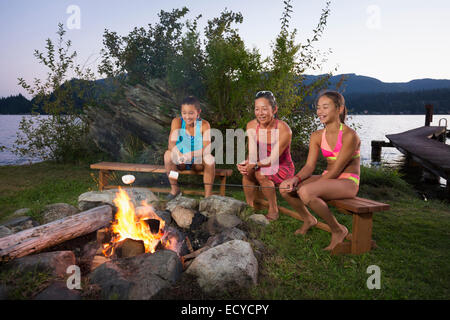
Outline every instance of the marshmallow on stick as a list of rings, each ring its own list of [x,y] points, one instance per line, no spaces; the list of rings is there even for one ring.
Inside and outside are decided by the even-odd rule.
[[[179,173],[176,171],[170,171],[169,176],[169,178],[175,179],[177,180],[179,176]]]
[[[133,183],[135,181],[135,177],[132,175],[126,175],[122,176],[122,179],[123,183],[128,185],[129,184]]]

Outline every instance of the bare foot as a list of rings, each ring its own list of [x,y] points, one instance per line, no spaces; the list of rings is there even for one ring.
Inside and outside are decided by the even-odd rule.
[[[294,232],[294,235],[299,235],[297,234],[305,235],[310,228],[316,225],[317,225],[318,222],[316,218],[312,217],[311,218],[311,219],[304,222],[301,228],[300,228]]]
[[[348,233],[348,229],[345,226],[341,225],[341,229],[339,232],[335,233],[332,232],[331,242],[330,243],[324,250],[329,251],[333,250],[337,245],[344,241],[344,240]]]
[[[270,221],[274,221],[278,219],[279,217],[279,213],[277,212],[270,212],[266,215],[264,216]]]

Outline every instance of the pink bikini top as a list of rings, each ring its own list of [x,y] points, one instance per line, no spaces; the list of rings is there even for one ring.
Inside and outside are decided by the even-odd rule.
[[[336,160],[342,147],[342,146],[343,125],[341,122],[337,141],[335,148],[332,151],[326,139],[326,127],[324,130],[322,134],[321,146],[321,150],[324,157],[330,160]],[[358,149],[352,157],[352,159],[354,159],[360,157],[360,150]]]

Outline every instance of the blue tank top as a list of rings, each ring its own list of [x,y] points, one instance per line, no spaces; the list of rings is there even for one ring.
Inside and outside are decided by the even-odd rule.
[[[181,117],[182,124],[176,144],[179,151],[183,154],[188,153],[194,151],[201,150],[203,147],[203,140],[201,130],[202,120],[197,118],[196,123],[195,136],[191,136],[191,135],[187,133],[185,121]]]

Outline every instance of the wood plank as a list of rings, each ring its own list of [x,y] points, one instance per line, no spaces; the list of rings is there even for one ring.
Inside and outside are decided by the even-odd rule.
[[[29,254],[61,243],[68,240],[93,232],[106,226],[113,220],[112,207],[108,205],[104,205],[58,220],[51,222],[47,224],[24,230],[6,237],[0,238],[0,261],[5,261],[24,256]]]
[[[355,197],[356,198],[346,199],[333,200],[326,202],[330,205],[350,211],[353,213],[365,213],[372,212],[385,211],[390,209],[390,205],[363,198]]]
[[[102,162],[98,163],[89,165],[91,169],[107,170],[126,171],[144,172],[151,173],[166,173],[165,167],[161,165],[141,164],[126,163],[112,162]],[[215,175],[218,176],[231,176],[233,171],[232,169],[223,169],[217,168]],[[185,170],[179,172],[180,174],[189,175],[203,175],[203,171]]]

